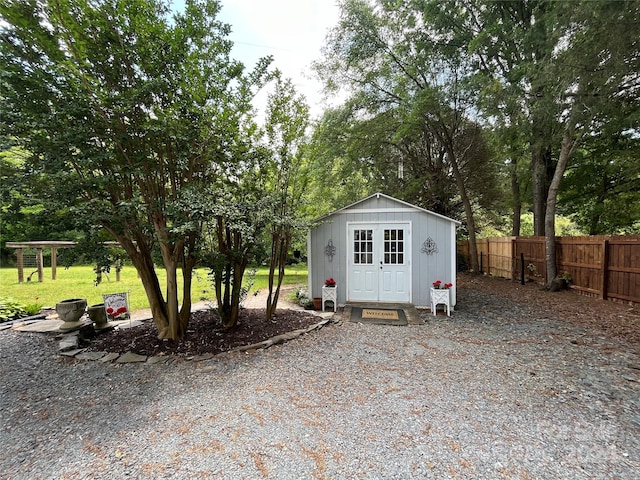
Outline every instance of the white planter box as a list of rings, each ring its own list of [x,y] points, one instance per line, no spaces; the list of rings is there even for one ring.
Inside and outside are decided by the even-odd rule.
[[[433,313],[433,315],[436,315],[436,311],[437,305],[446,305],[447,315],[450,316],[450,289],[440,289],[430,288],[431,310]]]
[[[333,287],[326,286],[322,286],[322,311],[326,310],[325,309],[325,301],[333,301],[334,312],[338,311],[337,310],[337,286],[331,286]]]

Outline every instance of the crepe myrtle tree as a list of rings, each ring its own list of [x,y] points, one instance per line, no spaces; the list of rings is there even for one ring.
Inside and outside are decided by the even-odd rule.
[[[75,207],[76,216],[86,224],[103,226],[122,246],[140,274],[161,339],[180,339],[186,331],[191,307],[191,278],[202,228],[182,198],[210,184],[222,173],[235,170],[238,157],[231,153],[243,133],[239,126],[250,113],[251,98],[267,77],[269,59],[262,59],[252,72],[245,72],[242,64],[230,58],[229,26],[216,20],[221,4],[214,0],[187,0],[183,12],[173,12],[169,1],[159,0],[8,0],[0,3],[0,135],[12,135],[29,153],[29,169],[56,181],[59,196]],[[167,279],[164,289],[160,284],[151,254],[159,248]],[[183,293],[181,307],[178,300],[180,289]],[[179,269],[183,281],[179,287]]]
[[[250,285],[244,283],[246,270],[250,262],[254,260],[257,246],[261,235],[270,220],[269,200],[260,188],[261,167],[245,169],[233,178],[227,178],[224,185],[213,185],[189,199],[194,216],[199,216],[202,220],[204,236],[202,244],[201,262],[208,270],[215,294],[217,311],[223,327],[228,329],[237,325],[242,302],[246,296]],[[258,150],[253,154],[244,157],[256,166],[252,160],[263,156]]]
[[[269,160],[265,166],[265,188],[270,199],[270,221],[271,247],[269,266],[268,291],[266,309],[266,319],[270,320],[276,310],[292,237],[296,230],[306,230],[308,223],[303,219],[301,207],[309,178],[308,171],[308,161],[303,152],[307,142],[306,131],[309,125],[309,108],[304,97],[297,93],[290,79],[283,79],[277,74],[274,91],[269,97],[267,102],[265,127],[266,147],[270,153]]]

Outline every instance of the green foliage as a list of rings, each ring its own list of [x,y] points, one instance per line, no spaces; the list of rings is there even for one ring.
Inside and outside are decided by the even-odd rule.
[[[472,93],[462,80],[470,75],[469,66],[463,59],[450,57],[450,50],[432,39],[429,31],[415,27],[424,21],[420,6],[409,3],[351,1],[342,3],[342,19],[330,33],[324,59],[314,66],[329,90],[341,87],[349,97],[342,107],[326,113],[314,136],[314,152],[324,170],[323,177],[334,177],[335,181],[320,186],[315,194],[320,202],[338,195],[353,185],[361,189],[338,204],[343,205],[373,191],[382,191],[439,213],[454,217],[473,215],[468,196],[481,206],[491,208],[499,196],[496,189],[496,167],[482,132],[471,120],[467,110],[471,105]],[[335,176],[327,164],[336,166],[340,169]]]
[[[306,143],[306,132],[309,122],[309,108],[304,98],[298,95],[290,80],[283,81],[278,75],[276,79],[275,91],[268,99],[267,106],[266,135],[267,145],[270,151],[270,159],[265,170],[267,178],[265,195],[271,199],[271,217],[269,221],[271,244],[269,259],[269,285],[266,309],[266,321],[270,320],[276,309],[287,262],[289,258],[289,250],[295,232],[307,230],[308,223],[302,216],[301,207],[308,182],[308,162],[304,154]]]
[[[56,186],[51,184],[46,177],[33,172],[28,168],[27,159],[30,154],[23,148],[17,145],[16,139],[9,139],[4,142],[0,141],[0,244],[3,264],[12,260],[14,250],[5,248],[6,241],[27,241],[36,239],[49,240],[75,240],[79,238],[69,207],[57,196]]]
[[[584,147],[576,152],[576,166],[569,169],[564,179],[565,187],[559,201],[559,207],[562,212],[574,213],[573,217],[582,230],[592,235],[613,234],[640,234],[640,163],[637,159],[640,155],[640,140],[627,134],[607,137],[599,136],[586,139]]]
[[[444,2],[430,0],[414,3],[423,7],[425,28],[444,41],[459,57],[471,62],[475,73],[471,79],[478,93],[478,109],[505,142],[504,156],[514,168],[513,196],[530,203],[536,215],[536,231],[543,232],[545,211],[549,199],[553,208],[556,197],[555,189],[549,190],[554,173],[562,175],[566,164],[558,160],[572,157],[572,146],[582,139],[601,137],[604,143],[612,141],[622,132],[638,133],[637,44],[634,36],[627,34],[640,19],[638,2],[606,1],[595,2],[587,1],[470,2],[464,0]],[[529,165],[528,184],[521,175],[521,165]],[[569,168],[580,169],[582,159],[576,157]],[[521,184],[527,188],[526,192],[519,189]],[[519,211],[519,202],[513,203]]]
[[[315,125],[314,131],[307,152],[310,159],[309,173],[308,198],[312,200],[306,207],[306,217],[311,218],[317,218],[327,214],[339,207],[348,205],[376,191],[375,171],[362,165],[354,150],[349,145],[348,140],[351,130],[348,117],[349,113],[342,109],[331,109],[326,111],[319,123]]]
[[[41,310],[43,305],[39,302],[39,297],[35,297],[34,301],[30,303],[26,304],[24,308],[29,315],[34,315],[39,314]]]
[[[239,175],[234,182],[230,181],[223,189],[214,187],[205,191],[205,195],[195,195],[190,201],[193,217],[201,216],[204,227],[204,240],[200,254],[201,262],[209,269],[209,276],[214,286],[214,293],[217,304],[217,310],[225,327],[231,327],[237,323],[242,296],[247,294],[242,284],[245,271],[250,261],[254,257],[261,234],[266,228],[270,211],[270,202],[256,186],[260,185],[252,181],[254,174],[248,171],[243,175]]]
[[[561,215],[556,215],[556,221],[555,228],[557,236],[580,236],[585,234],[572,219]],[[521,236],[534,236],[533,217],[532,212],[528,212],[521,215]]]
[[[106,0],[98,3],[87,0],[64,0],[57,2],[5,2],[0,5],[2,40],[0,47],[0,68],[3,76],[0,85],[0,135],[12,135],[28,154],[25,164],[29,171],[47,179],[86,231],[101,226],[122,245],[145,281],[154,317],[162,336],[181,338],[188,320],[190,297],[185,295],[182,310],[177,305],[177,271],[180,264],[184,290],[190,291],[191,272],[196,262],[201,227],[183,197],[216,182],[219,175],[243,169],[247,117],[251,114],[251,99],[268,77],[269,59],[260,60],[253,72],[245,73],[243,65],[231,59],[230,27],[216,20],[221,5],[215,0],[187,0],[184,12],[172,13],[168,2],[161,0]],[[153,252],[159,252],[167,273],[167,289],[161,289],[153,264]],[[104,252],[98,252],[102,259],[97,271],[104,271]]]
[[[314,305],[313,301],[310,297],[306,287],[299,287],[294,290],[291,301],[292,300],[302,307],[306,309],[312,309]]]
[[[25,317],[29,315],[24,305],[20,303],[9,297],[0,297],[0,322],[5,322]]]

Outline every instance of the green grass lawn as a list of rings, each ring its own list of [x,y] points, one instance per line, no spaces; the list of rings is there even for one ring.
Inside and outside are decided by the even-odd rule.
[[[44,268],[44,281],[39,283],[35,274],[30,282],[18,283],[17,269],[13,267],[0,267],[0,296],[9,297],[25,305],[36,303],[49,307],[53,307],[62,300],[74,298],[86,298],[88,305],[102,303],[102,294],[128,292],[130,309],[135,310],[148,307],[149,305],[141,282],[134,267],[126,265],[121,271],[121,282],[116,282],[115,272],[103,277],[102,283],[96,287],[94,283],[95,275],[91,266],[73,266],[68,269],[57,267],[57,280],[51,280],[51,268]],[[213,300],[212,286],[209,281],[205,269],[198,269],[193,276],[192,297],[194,302],[200,301],[203,295]],[[283,284],[290,285],[307,285],[307,265],[297,264],[286,269]],[[268,268],[259,268],[254,279],[254,284],[251,291],[262,290],[268,288]],[[166,277],[164,269],[156,269],[162,286],[166,285]],[[25,277],[29,275],[31,271],[25,271]]]

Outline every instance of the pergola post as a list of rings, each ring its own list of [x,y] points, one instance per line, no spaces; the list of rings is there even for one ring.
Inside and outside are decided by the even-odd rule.
[[[36,259],[38,275],[38,282],[42,283],[44,279],[43,276],[43,249],[41,248],[37,248]]]
[[[18,278],[18,282],[23,284],[24,280],[24,266],[23,249],[21,248],[17,248],[16,251],[17,262]]]
[[[52,276],[52,280],[56,280],[57,276],[57,271],[56,273],[57,265],[57,247],[51,247],[51,260]]]

